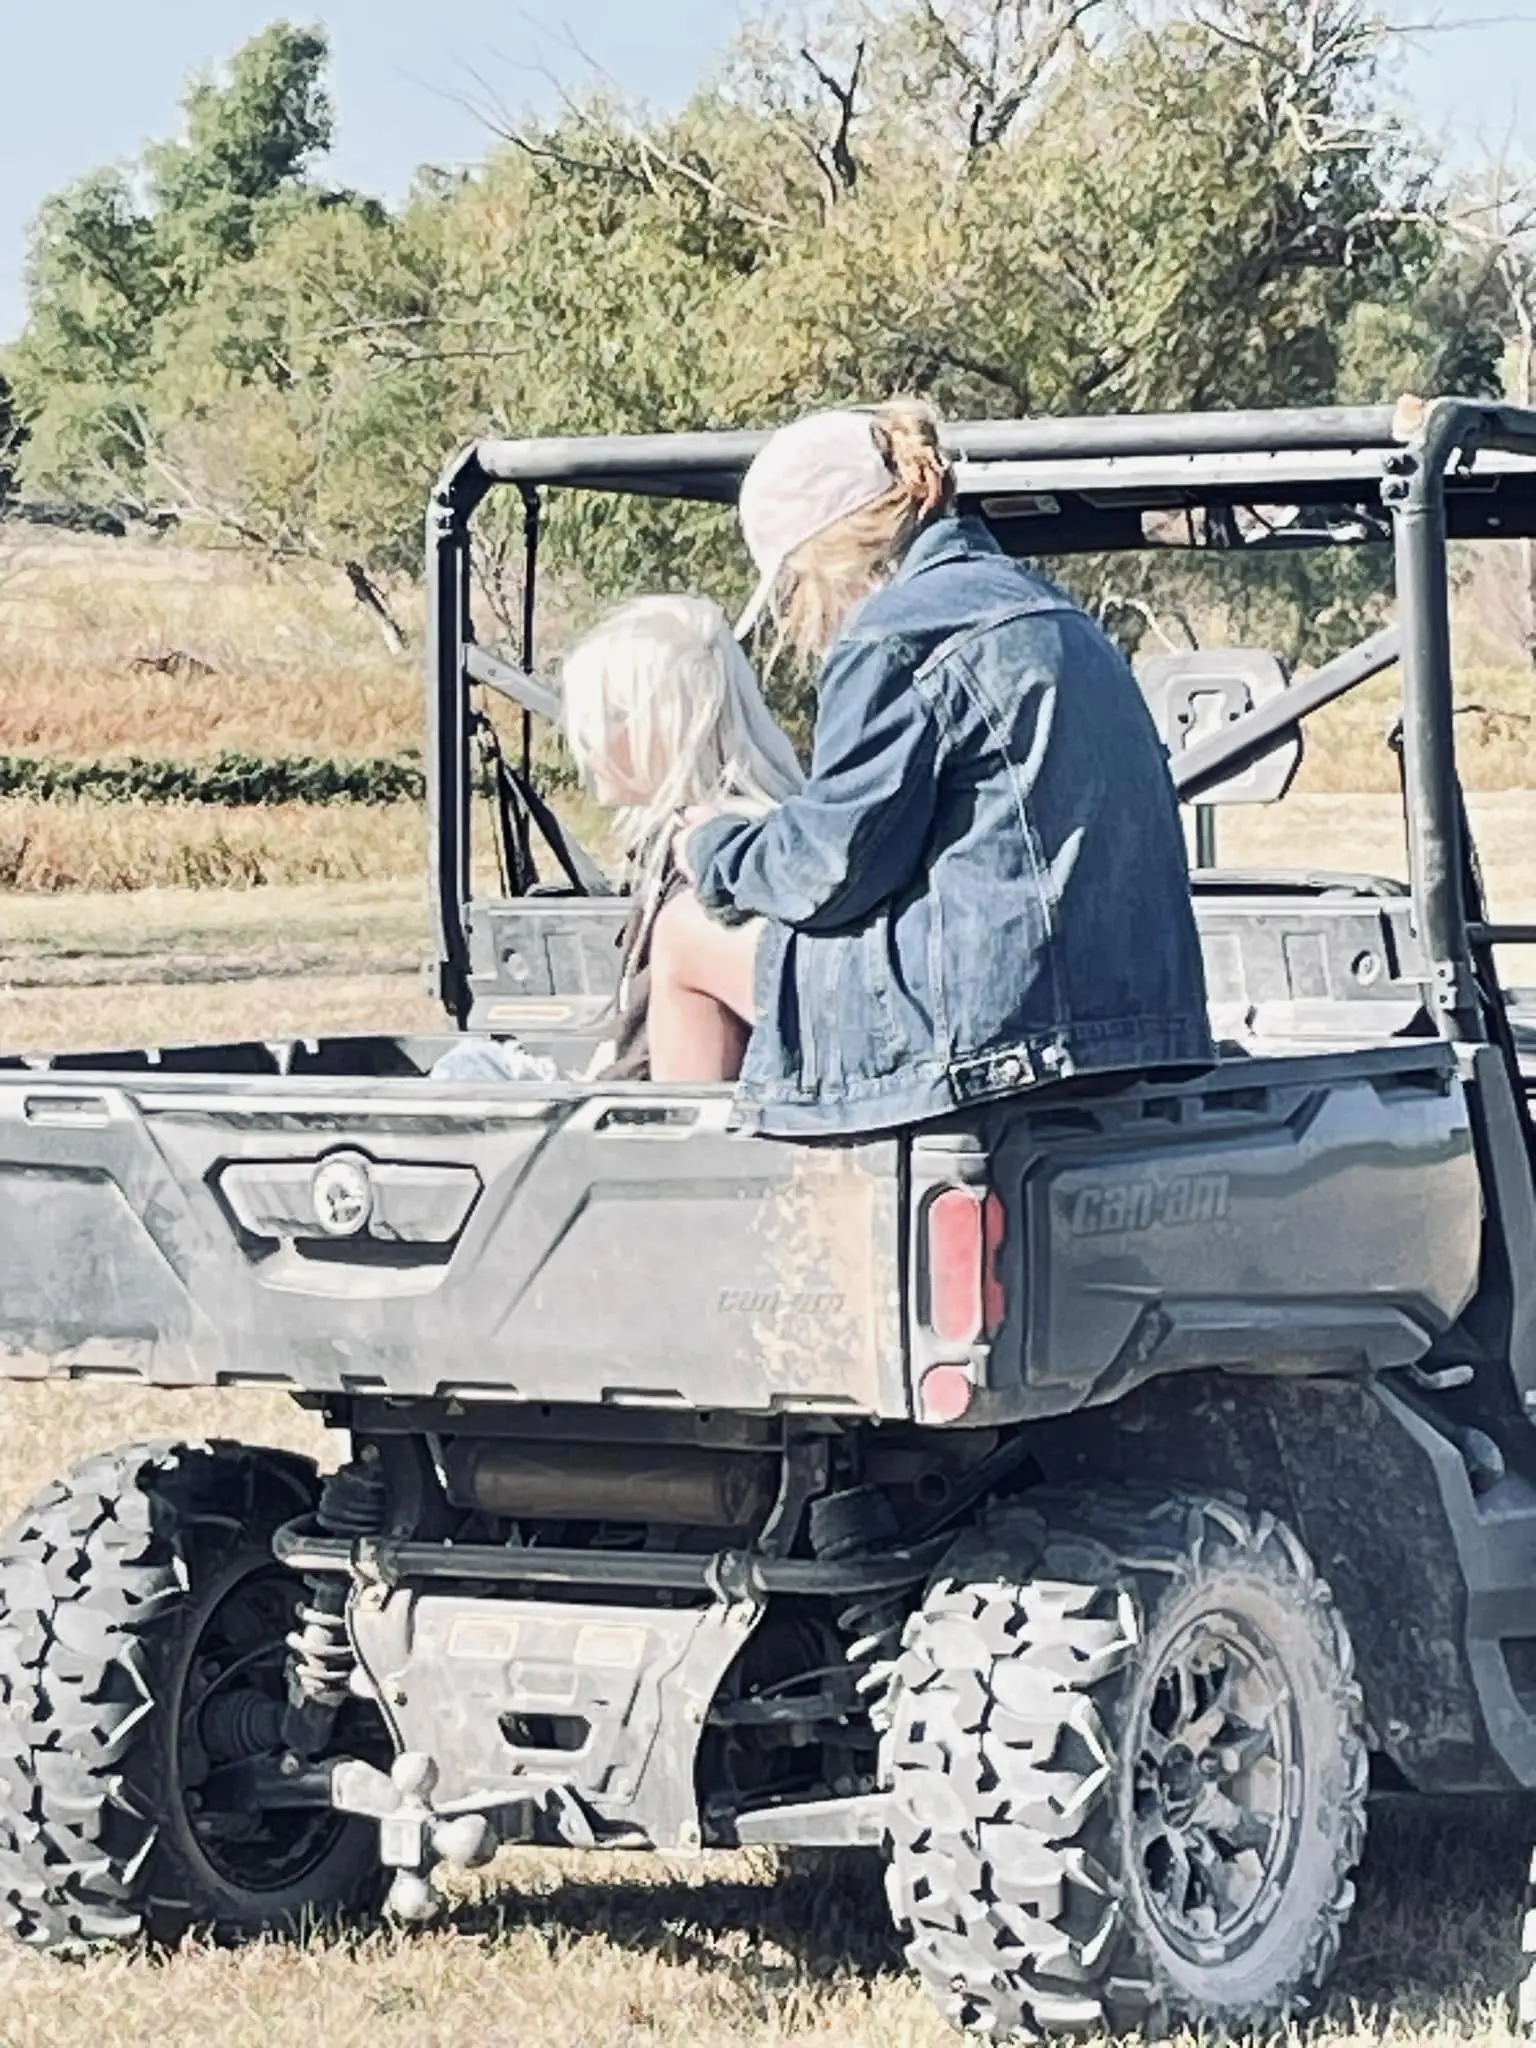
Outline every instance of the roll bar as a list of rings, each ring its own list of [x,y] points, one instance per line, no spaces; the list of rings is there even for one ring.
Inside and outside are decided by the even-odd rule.
[[[1446,1038],[1479,1043],[1485,1036],[1471,948],[1498,931],[1468,914],[1464,838],[1452,716],[1446,505],[1447,472],[1483,451],[1536,459],[1536,411],[1493,402],[1448,398],[1397,406],[958,423],[945,431],[946,448],[975,464],[1102,458],[1107,468],[1098,489],[1114,492],[1114,458],[1380,451],[1381,501],[1393,519],[1399,622],[1181,756],[1173,771],[1182,795],[1192,798],[1281,739],[1304,716],[1402,659],[1404,782],[1415,920],[1430,967],[1435,1025]],[[719,503],[731,502],[764,433],[720,432],[479,441],[463,451],[443,475],[428,513],[429,806],[439,947],[438,994],[461,1025],[470,1009],[467,917],[471,898],[469,681],[488,683],[526,707],[549,697],[535,679],[533,603],[541,490],[550,486]],[[510,670],[475,647],[470,608],[469,533],[474,513],[489,489],[517,487],[524,503],[529,558],[519,670]]]
[[[1088,418],[958,422],[945,426],[944,446],[954,458],[976,462],[1187,455],[1388,449],[1396,444],[1392,407],[1340,407],[1196,414],[1108,415]],[[444,478],[442,488],[459,495],[468,512],[492,485],[552,486],[731,504],[747,467],[767,438],[767,431],[724,430],[658,435],[623,435],[480,441],[464,451]]]
[[[1415,918],[1429,966],[1433,1015],[1443,1037],[1477,1043],[1487,1036],[1473,972],[1465,891],[1467,857],[1455,753],[1445,498],[1445,479],[1452,462],[1486,449],[1521,455],[1536,455],[1536,410],[1449,398],[1432,402],[1404,423],[1410,430],[1404,446],[1387,454],[1381,498],[1394,517],[1397,590],[1402,630],[1404,788]]]

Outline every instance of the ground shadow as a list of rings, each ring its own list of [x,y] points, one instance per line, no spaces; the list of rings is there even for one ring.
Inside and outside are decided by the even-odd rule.
[[[541,1858],[540,1883],[525,1889],[511,1871],[506,1885],[454,1909],[450,1922],[459,1932],[484,1939],[530,1928],[550,1938],[601,1936],[621,1947],[732,1975],[756,1968],[763,1949],[774,1949],[810,1981],[882,1976],[902,1969],[900,1946],[885,1907],[880,1859],[868,1853],[798,1858],[775,1872],[767,1858],[760,1874],[711,1878],[708,1864],[692,1877],[641,1859],[578,1861],[568,1878]],[[1536,1836],[1536,1801],[1513,1794],[1496,1800],[1384,1801],[1373,1808],[1368,1852],[1357,1878],[1358,1902],[1320,2017],[1349,2026],[1387,2009],[1416,2025],[1443,2019],[1447,2005],[1473,2006],[1515,1994],[1522,1973],[1520,1934],[1527,1866]]]
[[[1473,2005],[1515,1994],[1524,1969],[1519,1948],[1527,1869],[1536,1835],[1536,1800],[1514,1792],[1499,1798],[1434,1802],[1384,1801],[1373,1807],[1366,1856],[1357,1877],[1358,1902],[1326,2000],[1324,2017],[1348,2021],[1359,2008],[1389,2008],[1416,2026],[1442,2019],[1447,2005]]]
[[[695,1877],[664,1870],[652,1877],[652,1859],[603,1859],[613,1877],[580,1871],[525,1890],[512,1871],[505,1886],[454,1909],[448,1923],[462,1933],[488,1939],[529,1928],[554,1938],[599,1935],[626,1949],[644,1950],[666,1961],[736,1974],[769,1946],[791,1959],[797,1973],[816,1983],[854,1975],[870,1979],[902,1968],[900,1945],[884,1904],[882,1860],[871,1852],[806,1855],[778,1863],[766,1855],[754,1875],[711,1877],[707,1862]]]

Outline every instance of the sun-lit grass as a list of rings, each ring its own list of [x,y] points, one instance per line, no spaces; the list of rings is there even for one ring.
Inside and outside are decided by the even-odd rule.
[[[242,555],[82,537],[28,539],[10,538],[8,572],[0,582],[0,751],[35,751],[82,759],[133,753],[188,758],[224,750],[361,755],[387,754],[421,744],[424,698],[419,657],[391,655],[339,573],[306,566],[263,567]],[[399,595],[403,623],[416,629],[421,606],[409,592]]]
[[[1465,787],[1476,792],[1536,787],[1536,670],[1514,666],[1467,665],[1458,669],[1456,732],[1459,763]],[[1401,679],[1395,670],[1378,677],[1307,721],[1304,762],[1296,785],[1306,793],[1387,792],[1398,789],[1397,758],[1386,740],[1400,709]]]
[[[426,866],[426,813],[419,804],[227,806],[12,798],[0,800],[0,888],[30,892],[125,891],[172,887],[212,890],[421,876]]]
[[[212,804],[100,803],[87,799],[0,798],[0,894],[194,889],[208,891],[287,887],[313,883],[412,882],[424,891],[429,847],[426,808],[415,803],[306,805],[298,803],[235,807]],[[611,855],[610,829],[604,815],[578,794],[556,799],[565,823],[601,862]],[[487,805],[480,807],[476,827],[476,872],[486,892],[496,892],[493,826]],[[542,874],[559,876],[552,858],[535,844]],[[8,912],[0,904],[0,936]]]
[[[148,2035],[179,2048],[211,2041],[224,2048],[324,2042],[326,2048],[422,2048],[948,2048],[956,2039],[901,1967],[883,1915],[873,1860],[854,1859],[819,1876],[781,1876],[767,1857],[707,1857],[697,1861],[520,1853],[505,1857],[435,1931],[220,1952],[190,1947],[163,1964],[109,1956],[75,1968],[0,1950],[0,2000],[15,2017],[0,2027],[5,2048],[95,2048],[98,2041]],[[1322,2048],[1507,2048],[1516,2038],[1505,1997],[1516,1967],[1514,1931],[1523,1828],[1486,1809],[1471,1824],[1382,1815],[1353,1936],[1323,2018],[1277,2039]],[[1172,2048],[1195,2048],[1195,2036],[1179,2033]]]
[[[240,890],[143,889],[126,898],[88,893],[10,894],[0,900],[0,942],[8,973],[67,964],[98,977],[116,961],[150,969],[187,955],[240,967],[253,955],[268,959],[286,947],[328,947],[344,955],[358,949],[397,946],[424,952],[428,944],[429,908],[425,879],[418,868],[409,878]]]
[[[1276,805],[1228,806],[1218,814],[1218,853],[1222,865],[1363,871],[1406,879],[1408,870],[1401,802],[1396,794],[1296,793]],[[1536,862],[1531,859],[1536,828],[1535,787],[1470,793],[1467,807],[1494,913],[1506,919],[1536,919]]]
[[[353,757],[393,754],[421,746],[424,716],[420,594],[403,585],[389,596],[412,641],[411,652],[391,654],[340,573],[312,565],[262,566],[241,554],[75,536],[42,538],[8,527],[0,560],[0,753],[22,751],[84,760],[129,754],[186,760],[226,750]],[[1458,595],[1458,727],[1468,788],[1519,788],[1536,783],[1536,671],[1519,661],[1511,564],[1488,559]],[[1396,708],[1398,679],[1389,673],[1312,720],[1301,790],[1386,792],[1396,785],[1393,760],[1383,740]],[[555,649],[564,630],[558,594],[550,584],[544,645]]]
[[[83,987],[59,986],[19,990],[0,987],[0,1052],[33,1052],[226,1042],[277,1037],[314,1037],[352,1034],[434,1032],[447,1029],[443,1010],[428,997],[417,974],[271,975],[194,987],[125,982]]]

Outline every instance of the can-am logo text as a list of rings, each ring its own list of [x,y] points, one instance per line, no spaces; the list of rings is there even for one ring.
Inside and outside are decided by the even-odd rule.
[[[1099,1236],[1216,1222],[1226,1217],[1231,1179],[1224,1173],[1177,1176],[1166,1181],[1141,1180],[1082,1187],[1069,1196],[1068,1225],[1073,1236]]]

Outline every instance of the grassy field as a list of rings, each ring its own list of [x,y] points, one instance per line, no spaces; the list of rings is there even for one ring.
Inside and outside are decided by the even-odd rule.
[[[337,807],[310,811],[301,822],[326,848],[328,826],[338,835],[377,820],[384,853],[372,879],[226,889],[146,888],[121,893],[72,891],[0,894],[0,1052],[274,1034],[439,1029],[442,1014],[424,992],[419,969],[433,949],[421,870],[419,819],[393,844],[381,827],[389,812]],[[1400,876],[1407,871],[1399,804],[1391,795],[1293,794],[1279,806],[1228,809],[1219,818],[1219,852],[1226,865],[1354,869]],[[1536,791],[1473,792],[1468,807],[1484,863],[1494,915],[1536,922]],[[1523,951],[1508,956],[1505,975],[1516,984],[1536,983],[1536,956]],[[281,838],[280,810],[223,813]],[[119,807],[86,805],[110,831]]]
[[[454,1895],[445,1921],[428,1932],[60,1961],[0,1946],[0,2048],[89,2048],[138,2036],[189,2048],[774,2048],[937,2048],[952,2037],[901,1969],[873,1870],[858,1860],[832,1875],[784,1877],[767,1857],[603,1859],[515,1853]],[[432,947],[423,877],[424,821],[416,805],[219,807],[0,802],[0,1050],[439,1026],[417,970]],[[415,659],[392,657],[338,579],[300,571],[264,576],[228,556],[94,542],[24,542],[0,557],[0,754],[195,759],[227,749],[358,758],[418,746],[422,692]],[[1509,2042],[1523,1872],[1536,1815],[1508,1801],[1470,1814],[1378,1811],[1355,1923],[1325,2011],[1295,2042],[1416,2048]],[[91,1450],[143,1436],[216,1434],[283,1442],[327,1459],[334,1449],[312,1418],[274,1396],[152,1394],[101,1384],[0,1383],[0,1521],[51,1476]],[[1386,680],[1318,721],[1298,794],[1277,809],[1226,812],[1220,825],[1223,862],[1404,871],[1385,733],[1393,686]],[[1498,914],[1536,919],[1536,754],[1526,677],[1473,643],[1460,723],[1474,816]]]
[[[421,745],[423,688],[418,660],[391,654],[337,572],[291,565],[266,571],[241,554],[75,536],[35,539],[6,528],[12,538],[0,554],[0,752],[28,751],[80,758],[134,754],[192,758],[229,749],[365,756]],[[417,607],[407,596],[402,615],[414,627]]]
[[[337,572],[299,565],[261,569],[239,554],[74,536],[43,539],[0,528],[0,751],[74,762],[117,761],[129,755],[192,762],[229,752],[353,761],[420,750],[423,729],[423,686],[418,653],[391,654]],[[280,886],[419,875],[425,824],[416,806],[272,806],[246,812],[198,804],[40,802],[0,799],[0,889],[34,891]],[[1531,671],[1512,655],[1507,576],[1487,572],[1470,579],[1460,597],[1458,732],[1466,787],[1487,792],[1536,787],[1536,734]],[[1386,674],[1312,721],[1298,794],[1391,793],[1397,771],[1384,739],[1396,704],[1397,679]],[[407,589],[389,594],[399,616],[419,642],[419,599]],[[559,623],[546,630],[546,652],[559,644]]]
[[[243,808],[196,804],[103,803],[84,798],[49,802],[27,798],[0,800],[0,888],[47,895],[70,891],[132,891],[157,888],[240,889],[421,876],[426,843],[424,814],[418,805],[267,805]]]
[[[903,1972],[880,1908],[878,1873],[858,1858],[830,1876],[782,1878],[765,1856],[694,1860],[521,1854],[505,1857],[431,1932],[218,1951],[189,1948],[166,1960],[112,1955],[75,1966],[0,1948],[0,2042],[7,2048],[100,2048],[100,2043],[145,2038],[182,2048],[560,2048],[944,2048],[956,2039]],[[1514,2039],[1506,1993],[1519,1968],[1512,1933],[1526,1834],[1517,1815],[1487,1810],[1471,1821],[1382,1813],[1361,1883],[1361,1904],[1328,2007],[1315,2023],[1281,2038],[1322,2048],[1446,2048],[1463,2043],[1499,2048]]]

